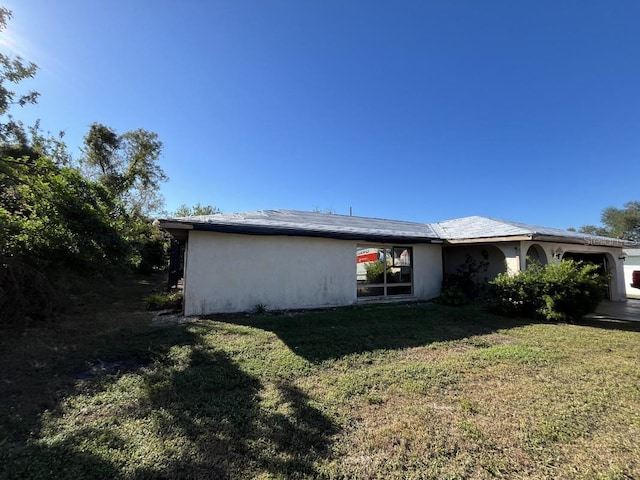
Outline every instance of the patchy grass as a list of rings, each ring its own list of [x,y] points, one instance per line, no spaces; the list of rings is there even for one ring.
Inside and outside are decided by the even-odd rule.
[[[155,285],[132,278],[122,289],[126,296],[86,310],[51,329],[26,331],[22,336],[1,339],[0,442],[0,478],[8,478],[468,478],[639,478],[640,470],[640,324],[593,322],[580,325],[534,324],[492,316],[470,306],[454,308],[431,304],[366,306],[319,312],[210,319],[176,327],[152,328],[141,300]]]
[[[153,293],[144,298],[144,303],[147,310],[158,310],[169,309],[180,310],[182,303],[182,291],[179,290],[169,292]]]

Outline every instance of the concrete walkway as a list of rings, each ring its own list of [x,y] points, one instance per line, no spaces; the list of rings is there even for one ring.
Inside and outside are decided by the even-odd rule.
[[[629,299],[625,302],[621,302],[605,301],[600,304],[594,313],[586,316],[586,318],[603,319],[610,319],[632,321],[640,321],[640,300],[634,299]]]

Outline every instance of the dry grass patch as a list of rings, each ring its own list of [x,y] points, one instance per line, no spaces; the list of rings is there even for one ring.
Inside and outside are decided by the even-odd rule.
[[[434,305],[382,305],[289,315],[262,315],[221,319],[160,329],[149,327],[138,314],[126,318],[125,311],[103,310],[90,336],[82,322],[3,341],[2,360],[16,370],[2,372],[6,388],[0,396],[0,408],[9,414],[0,420],[0,478],[264,478],[378,478],[383,479],[460,478],[639,478],[640,390],[640,325],[607,322],[578,325],[530,324],[489,315],[473,307],[451,308]],[[100,361],[106,368],[89,369]],[[21,361],[12,360],[10,347]]]

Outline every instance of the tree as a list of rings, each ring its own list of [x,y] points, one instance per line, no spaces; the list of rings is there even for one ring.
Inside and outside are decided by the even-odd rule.
[[[160,210],[163,204],[158,185],[168,178],[157,163],[163,146],[155,133],[139,129],[119,135],[113,130],[101,124],[93,124],[85,138],[84,157],[78,162],[71,157],[63,141],[63,132],[56,138],[40,131],[39,121],[29,128],[9,114],[11,107],[37,103],[38,93],[16,94],[11,85],[33,76],[37,65],[0,53],[0,325],[25,325],[28,320],[51,315],[61,291],[71,291],[76,287],[85,288],[82,280],[75,280],[87,274],[108,276],[109,272],[124,266],[147,272],[165,265],[167,238],[151,221],[149,215]],[[4,29],[12,12],[0,6],[0,32]]]
[[[172,215],[176,217],[201,216],[218,214],[222,213],[217,207],[209,205],[202,205],[198,202],[197,204],[191,207],[187,206],[186,204],[182,204]]]
[[[585,225],[581,227],[577,230],[581,233],[588,234],[588,235],[605,236],[610,237],[611,235],[609,230],[605,227],[600,226],[600,227],[592,225]]]
[[[0,212],[2,239],[0,243],[0,254],[6,257],[16,257],[50,276],[58,273],[64,269],[83,271],[97,271],[109,265],[117,264],[123,260],[127,250],[118,228],[111,215],[113,205],[109,196],[102,186],[84,178],[76,168],[58,166],[49,157],[37,155],[14,158],[4,156],[0,162]]]
[[[74,282],[68,282],[85,274],[104,273],[126,261],[130,247],[122,235],[118,224],[111,214],[114,206],[104,187],[85,178],[77,168],[59,165],[47,155],[46,147],[4,145],[0,145],[0,326],[23,326],[30,319],[46,318],[54,312],[61,296],[58,289],[69,290]]]
[[[609,207],[603,210],[601,217],[603,226],[586,225],[580,228],[579,232],[589,234],[600,235],[632,241],[636,242],[640,241],[640,201],[630,201],[625,203],[623,208]]]
[[[16,122],[9,113],[10,108],[15,105],[24,106],[28,104],[35,104],[39,96],[39,92],[31,91],[25,94],[18,94],[12,89],[11,84],[15,85],[24,80],[33,77],[37,71],[37,67],[34,63],[26,62],[19,56],[13,58],[3,53],[0,53],[0,119],[0,141],[5,142],[11,139],[18,139],[20,143],[24,143],[24,138],[19,137],[20,133],[24,131],[20,122]],[[7,22],[12,18],[12,12],[4,7],[0,7],[0,32],[6,29]]]
[[[118,220],[123,238],[131,248],[127,263],[139,271],[148,272],[165,266],[168,240],[156,225],[152,224],[151,216],[160,212],[164,201],[159,192],[160,183],[168,180],[158,162],[162,149],[162,144],[155,133],[140,129],[135,130],[119,135],[111,128],[99,123],[93,123],[84,139],[85,146],[81,163],[86,174],[104,187],[109,194],[114,206],[112,216]]]
[[[166,181],[167,177],[158,162],[162,149],[162,144],[155,133],[139,129],[119,135],[111,128],[95,122],[90,127],[88,134],[84,138],[84,155],[81,162],[87,175],[99,182],[108,190],[114,199],[119,202],[127,213],[134,216],[149,216],[160,211],[164,201],[159,193],[160,183]]]
[[[335,211],[331,208],[320,208],[319,206],[315,206],[312,208],[312,212],[315,213],[334,214],[335,214]]]
[[[160,194],[160,183],[165,182],[168,178],[158,163],[163,146],[156,133],[139,128],[121,135],[121,145],[126,164],[125,165],[124,185],[126,189],[123,193],[124,202],[133,214],[148,216],[159,212],[164,204],[164,200]]]

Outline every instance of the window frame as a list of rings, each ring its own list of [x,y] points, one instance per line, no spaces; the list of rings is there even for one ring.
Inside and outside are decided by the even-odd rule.
[[[414,296],[414,259],[413,246],[366,243],[368,244],[356,244],[356,296],[358,300],[370,300],[409,297]],[[369,283],[358,281],[358,252],[366,249],[376,249],[384,252],[382,260],[384,267],[382,278],[382,283]],[[399,269],[402,276],[402,269],[409,269],[410,282],[397,282],[389,281],[388,277],[392,274],[391,269]],[[396,257],[399,260],[403,251],[407,251],[409,259],[409,265],[394,265]],[[360,295],[361,290],[367,288],[382,289],[382,295]],[[409,293],[389,293],[391,289],[404,288],[409,287]],[[374,262],[360,262],[364,264]],[[400,250],[399,255],[397,250]]]

